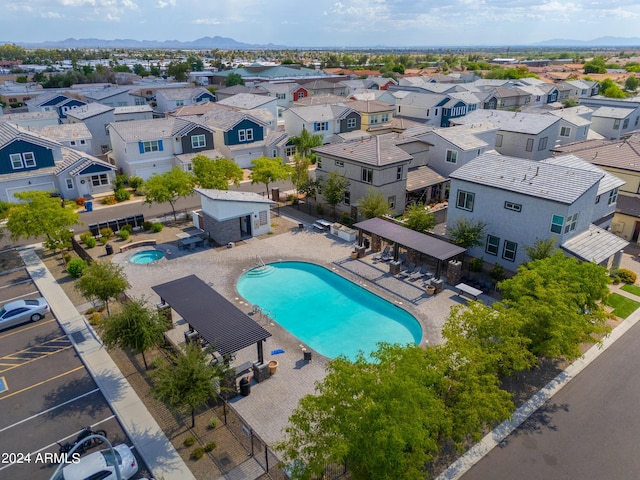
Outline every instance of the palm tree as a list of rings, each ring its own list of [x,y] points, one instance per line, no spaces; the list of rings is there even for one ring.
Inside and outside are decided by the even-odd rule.
[[[320,134],[311,134],[305,129],[303,129],[299,136],[290,138],[290,141],[294,146],[295,144],[297,152],[304,158],[309,158],[314,162],[314,156],[311,151],[312,148],[323,145],[323,136]]]

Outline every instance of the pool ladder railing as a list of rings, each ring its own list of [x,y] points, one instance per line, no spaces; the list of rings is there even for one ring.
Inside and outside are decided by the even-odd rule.
[[[266,265],[262,258],[258,255],[256,255],[256,259],[257,267],[266,267]]]

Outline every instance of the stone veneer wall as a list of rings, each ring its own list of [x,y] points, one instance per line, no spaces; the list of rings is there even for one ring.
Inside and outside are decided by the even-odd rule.
[[[203,216],[203,230],[209,233],[211,238],[217,243],[221,245],[224,245],[230,242],[236,242],[242,239],[241,238],[240,219],[238,218],[222,221],[217,221],[205,213]]]

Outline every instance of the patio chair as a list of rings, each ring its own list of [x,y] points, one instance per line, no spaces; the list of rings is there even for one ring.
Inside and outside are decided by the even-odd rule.
[[[382,259],[390,254],[391,247],[388,244],[383,250],[383,251],[373,257],[373,260],[378,261],[385,261]]]
[[[400,277],[405,278],[409,278],[411,274],[415,272],[417,267],[412,263],[408,264],[406,269],[401,271],[399,274]]]
[[[422,278],[427,275],[428,271],[427,267],[424,266],[420,268],[416,268],[416,270],[409,276],[409,280],[411,281],[415,281]]]

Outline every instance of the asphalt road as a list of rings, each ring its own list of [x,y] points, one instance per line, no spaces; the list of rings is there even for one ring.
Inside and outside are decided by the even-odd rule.
[[[638,433],[640,429],[640,371],[640,323],[635,325],[562,389],[546,404],[463,476],[461,480],[486,480],[507,479],[530,480],[565,480],[637,479],[640,475],[640,456],[638,452]]]

